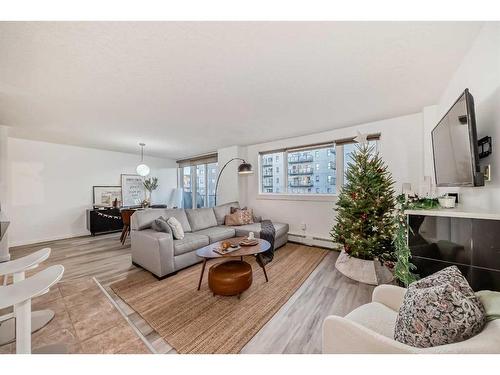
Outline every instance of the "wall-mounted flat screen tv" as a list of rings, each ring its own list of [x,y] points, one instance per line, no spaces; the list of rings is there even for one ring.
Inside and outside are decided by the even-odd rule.
[[[466,89],[435,127],[432,131],[432,142],[434,161],[434,167],[436,182],[437,186],[484,186],[484,177],[480,172],[477,135],[473,98],[468,89]]]

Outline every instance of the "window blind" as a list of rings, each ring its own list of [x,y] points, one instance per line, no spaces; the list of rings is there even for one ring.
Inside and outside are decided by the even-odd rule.
[[[206,164],[215,163],[218,161],[218,157],[217,153],[212,153],[214,154],[210,154],[198,156],[186,159],[177,160],[178,167],[181,168],[190,166],[194,166],[202,164]]]
[[[310,144],[300,146],[296,146],[288,148],[282,148],[263,151],[259,152],[260,155],[265,154],[275,153],[282,152],[289,152],[306,151],[312,149],[316,149],[330,147],[353,143],[357,142],[353,139],[357,137],[355,136],[352,137],[344,138],[322,143]],[[379,140],[381,135],[380,133],[368,134],[367,139],[368,141]]]

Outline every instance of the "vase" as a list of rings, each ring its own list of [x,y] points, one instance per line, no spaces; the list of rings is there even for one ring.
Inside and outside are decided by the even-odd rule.
[[[335,265],[336,269],[345,276],[353,280],[370,285],[378,285],[392,282],[394,278],[391,271],[377,260],[366,260],[353,257],[346,253],[344,249],[340,253]]]

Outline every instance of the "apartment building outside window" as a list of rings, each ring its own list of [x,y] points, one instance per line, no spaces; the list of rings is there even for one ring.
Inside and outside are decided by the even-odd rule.
[[[352,139],[345,139],[340,141],[318,145],[304,146],[300,148],[266,152],[260,153],[260,192],[264,194],[330,195],[338,193],[338,186],[343,184],[345,179],[345,172],[349,166],[351,156],[355,149],[356,145]],[[379,134],[369,136],[369,145],[375,145],[376,150]]]
[[[179,168],[179,180],[178,185],[182,192],[182,208],[196,208],[213,207],[215,202],[215,187],[218,170],[217,155],[210,155],[205,157],[197,159],[177,161]]]

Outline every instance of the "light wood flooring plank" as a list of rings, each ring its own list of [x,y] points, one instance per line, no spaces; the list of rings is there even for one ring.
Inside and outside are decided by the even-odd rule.
[[[339,253],[332,251],[323,260],[299,289],[258,333],[243,348],[242,353],[321,353],[321,326],[325,317],[332,314],[344,316],[358,306],[370,301],[373,287],[350,280],[338,272],[334,266]],[[90,278],[95,277],[127,316],[155,349],[161,353],[175,353],[171,346],[166,342],[136,313],[127,305],[110,289],[109,285],[134,273],[147,272],[131,264],[130,239],[122,246],[119,240],[119,233],[94,237],[87,236],[11,248],[11,254],[14,259],[25,255],[44,247],[52,247],[51,257],[35,272],[54,264],[62,264],[65,268],[65,273],[59,290],[75,291]]]

